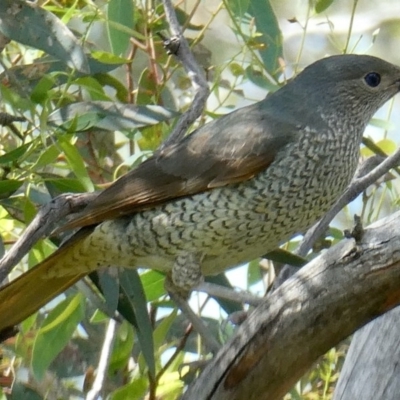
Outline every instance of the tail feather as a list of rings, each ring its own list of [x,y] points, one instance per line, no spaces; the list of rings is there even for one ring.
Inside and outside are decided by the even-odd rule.
[[[65,258],[69,257],[71,248],[79,245],[82,240],[91,233],[92,228],[86,228],[78,232],[53,254],[42,262],[6,285],[0,288],[0,332],[8,331],[34,313],[58,295],[62,293],[83,277],[89,273],[86,271],[80,272],[79,269],[64,276],[49,277],[48,271],[59,263],[65,263]],[[71,268],[80,267],[76,265],[71,265]]]

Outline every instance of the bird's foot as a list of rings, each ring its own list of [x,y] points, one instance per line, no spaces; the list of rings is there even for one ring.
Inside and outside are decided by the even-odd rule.
[[[346,229],[345,231],[344,229],[344,236],[349,239],[350,238],[354,238],[358,245],[361,241],[364,233],[364,229],[362,224],[361,217],[357,215],[354,215],[354,221],[355,223],[351,231]]]

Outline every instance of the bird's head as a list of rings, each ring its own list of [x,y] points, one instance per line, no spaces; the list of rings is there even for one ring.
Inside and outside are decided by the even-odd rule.
[[[300,74],[283,88],[283,101],[287,104],[289,100],[295,114],[304,117],[306,113],[313,119],[320,115],[324,119],[340,118],[345,124],[360,124],[365,126],[376,111],[387,101],[400,91],[400,68],[379,58],[365,55],[339,55],[325,58],[318,61],[305,68]],[[288,99],[287,93],[291,93],[291,100]]]

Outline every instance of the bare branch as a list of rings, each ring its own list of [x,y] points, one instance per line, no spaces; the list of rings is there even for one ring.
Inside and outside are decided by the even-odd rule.
[[[215,354],[220,348],[220,345],[216,340],[210,333],[208,329],[201,319],[196,315],[190,307],[186,300],[173,291],[169,289],[169,295],[170,297],[189,320],[192,324],[194,328],[199,334],[203,340],[208,350]]]
[[[248,292],[240,291],[233,290],[222,286],[206,282],[203,282],[194,289],[197,291],[204,292],[211,296],[222,298],[228,300],[234,301],[238,303],[246,303],[254,306],[258,306],[262,302],[262,298],[260,298]]]
[[[398,333],[400,324],[400,307],[397,307],[359,330],[354,335],[336,386],[333,399],[336,400],[352,400],[356,399],[369,400],[383,399],[386,400],[398,400],[400,391],[400,381],[398,378],[398,369],[400,357],[400,338]]]
[[[114,319],[110,319],[108,323],[98,366],[96,373],[96,377],[94,381],[93,385],[86,397],[86,400],[95,400],[100,398],[101,393],[106,378],[111,355],[117,327],[117,323]]]
[[[78,195],[66,194],[60,195],[41,208],[33,220],[10,250],[6,253],[0,261],[0,283],[4,280],[13,267],[17,264],[39,239],[49,235],[53,229],[55,224],[61,219],[68,215],[81,209],[97,196],[97,193],[87,193]]]
[[[196,94],[190,107],[179,119],[174,129],[167,139],[161,144],[159,151],[162,151],[165,147],[181,140],[185,135],[190,125],[200,116],[204,109],[209,93],[208,85],[203,72],[197,63],[186,40],[183,35],[172,4],[170,0],[163,0],[163,3],[167,21],[168,20],[171,32],[178,41],[178,48],[174,53],[177,59],[181,62],[187,73]]]

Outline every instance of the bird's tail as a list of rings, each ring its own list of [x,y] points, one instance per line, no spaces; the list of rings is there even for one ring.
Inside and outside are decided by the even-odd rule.
[[[43,306],[67,289],[83,277],[88,274],[88,270],[79,271],[79,265],[71,266],[73,272],[65,275],[54,276],[49,272],[59,264],[65,263],[71,254],[92,231],[89,227],[81,230],[49,257],[39,264],[6,285],[0,288],[0,337],[15,326],[37,311]]]

